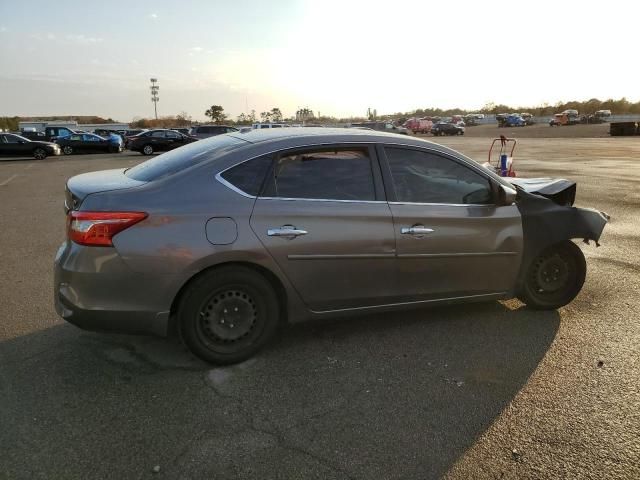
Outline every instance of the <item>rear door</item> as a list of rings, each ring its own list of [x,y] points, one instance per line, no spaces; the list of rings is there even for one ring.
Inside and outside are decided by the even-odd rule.
[[[167,149],[167,143],[164,130],[158,130],[156,131],[152,131],[149,138],[149,142],[153,147],[154,151],[163,151]]]
[[[8,134],[0,135],[0,154],[5,155],[20,155],[26,151],[25,146],[27,142],[20,144],[20,138],[14,135]]]
[[[251,219],[252,229],[293,285],[309,308],[315,311],[327,311],[371,306],[394,302],[391,295],[395,260],[395,243],[392,220],[389,207],[384,198],[380,172],[374,149],[364,145],[335,145],[287,151],[277,155],[262,191],[256,202]]]
[[[473,167],[454,157],[421,148],[387,146],[380,148],[387,192],[393,201],[389,202],[393,217],[398,261],[398,294],[410,301],[489,295],[507,292],[513,287],[519,270],[522,248],[522,231],[520,213],[515,205],[502,206],[497,203],[498,188],[480,168]]]

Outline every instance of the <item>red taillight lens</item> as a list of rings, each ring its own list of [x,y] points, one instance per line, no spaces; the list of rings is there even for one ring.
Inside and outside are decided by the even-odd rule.
[[[92,212],[72,211],[68,213],[67,228],[68,238],[74,242],[82,245],[93,246],[112,246],[112,239],[116,234],[145,219],[149,214],[142,212]]]

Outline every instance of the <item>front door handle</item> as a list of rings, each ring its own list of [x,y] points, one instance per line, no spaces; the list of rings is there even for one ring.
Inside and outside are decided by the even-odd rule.
[[[401,230],[401,234],[418,235],[423,235],[428,234],[434,232],[434,230],[430,228],[427,228],[422,225],[415,225],[411,227],[402,227]]]
[[[298,229],[294,226],[290,225],[285,225],[278,228],[270,228],[266,231],[268,236],[284,237],[290,239],[296,238],[296,237],[308,234],[307,230]]]

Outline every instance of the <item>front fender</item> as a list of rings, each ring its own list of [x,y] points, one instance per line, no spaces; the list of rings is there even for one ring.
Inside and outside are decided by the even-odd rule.
[[[521,214],[524,238],[522,267],[526,268],[529,264],[541,251],[550,246],[570,239],[582,239],[586,242],[593,239],[597,246],[603,230],[610,217],[605,213],[592,209],[574,207],[569,205],[561,205],[546,197],[519,189],[516,204]]]

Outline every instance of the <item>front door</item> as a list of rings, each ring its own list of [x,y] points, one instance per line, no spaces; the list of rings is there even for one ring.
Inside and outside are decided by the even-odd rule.
[[[496,203],[497,187],[483,172],[449,156],[427,150],[386,146],[384,150],[385,164],[385,181],[390,184],[388,190],[394,198],[390,203],[396,236],[398,292],[406,301],[414,301],[500,294],[508,291],[513,287],[519,270],[522,250],[522,231],[520,213],[515,205],[501,206]]]
[[[183,137],[180,133],[173,131],[166,131],[165,133],[166,141],[166,145],[167,143],[166,149],[169,150],[182,146],[184,143]]]
[[[282,154],[276,157],[262,194],[257,198],[251,220],[251,227],[310,309],[314,311],[329,311],[393,303],[392,286],[395,267],[395,243],[392,220],[388,204],[384,200],[380,173],[374,150],[364,146],[306,148]]]

